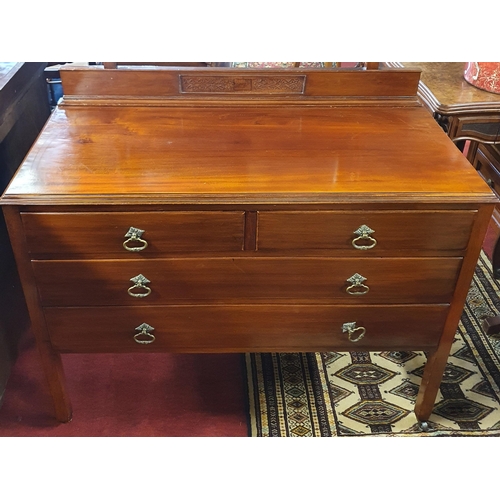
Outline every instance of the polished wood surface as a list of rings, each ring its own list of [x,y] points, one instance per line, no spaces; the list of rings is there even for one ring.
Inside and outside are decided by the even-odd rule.
[[[278,212],[274,211],[259,211],[258,232],[258,249],[262,251],[277,250],[344,250],[360,258],[364,257],[351,243],[360,224],[365,224],[374,230],[373,237],[377,240],[377,244],[370,253],[382,255],[404,253],[405,255],[424,252],[455,251],[463,251],[468,243],[472,224],[477,215],[477,211],[425,211],[413,210],[387,211],[389,210],[342,211],[344,212],[323,210],[319,213],[311,211]]]
[[[104,206],[101,212],[22,212],[21,216],[30,253],[34,256],[48,254],[62,258],[66,256],[105,255],[117,258],[129,258],[131,253],[124,250],[123,243],[128,239],[125,235],[131,226],[144,231],[143,238],[149,244],[139,255],[145,258],[150,255],[178,253],[221,252],[240,252],[246,242],[245,250],[267,253],[304,251],[318,253],[333,252],[360,257],[365,257],[352,244],[357,229],[364,223],[373,228],[378,243],[370,253],[374,255],[433,255],[437,253],[462,255],[468,243],[472,225],[477,215],[477,210],[402,210],[396,211],[380,210],[351,210],[352,204],[345,210],[289,211],[290,205],[284,205],[287,210],[267,209],[263,208],[253,213],[251,222],[240,210],[214,211],[198,205],[196,211],[184,212],[174,209],[170,211],[156,211],[108,212]]]
[[[450,141],[437,140],[442,132],[421,107],[402,108],[358,107],[347,108],[282,106],[261,108],[245,107],[192,108],[103,106],[94,108],[62,107],[54,112],[50,121],[4,196],[13,202],[30,203],[65,203],[69,196],[73,203],[76,196],[87,205],[125,197],[143,203],[236,201],[239,197],[247,203],[286,201],[333,202],[378,199],[394,199],[411,201],[441,199],[443,191],[469,201],[480,199],[484,192],[484,185]],[[429,169],[429,156],[439,168]],[[453,175],[458,169],[463,173],[459,176]],[[387,141],[393,135],[397,140]]]
[[[64,388],[60,352],[212,352],[415,349],[428,351],[430,357],[415,410],[421,421],[430,416],[487,225],[497,198],[416,99],[419,72],[404,70],[294,70],[244,71],[219,68],[139,70],[72,67],[62,72],[66,96],[1,199],[59,420],[67,421],[72,411]],[[370,290],[364,295],[349,295],[350,278],[359,273]],[[134,288],[131,279],[143,274],[152,293],[132,298],[128,291],[143,293],[148,288]],[[144,231],[131,252],[124,245],[130,227]],[[366,333],[362,338],[350,337],[345,326],[353,322]],[[144,322],[154,327],[154,338],[141,333],[139,344],[136,329]]]
[[[272,305],[196,306],[178,306],[119,308],[102,307],[92,308],[46,308],[45,315],[53,346],[62,352],[155,352],[166,350],[173,352],[220,352],[222,345],[225,352],[267,352],[352,350],[355,344],[357,350],[429,349],[436,348],[448,310],[447,305],[368,306]],[[342,325],[347,321],[356,321],[367,329],[366,336],[354,344],[342,330]],[[135,329],[144,322],[153,327],[156,339],[152,344],[140,345],[134,341]]]
[[[292,301],[296,303],[360,303],[364,304],[405,303],[450,303],[462,261],[458,258],[446,259],[421,258],[417,259],[337,258],[333,259],[305,257],[273,258],[234,257],[230,258],[183,258],[144,260],[55,261],[51,260],[32,261],[43,306],[148,305],[188,303],[275,303]],[[152,290],[147,297],[133,297],[127,292],[135,283],[130,279],[143,274],[150,282],[147,286]],[[346,290],[351,283],[347,280],[357,273],[365,277],[369,290],[365,296],[351,295]],[[140,294],[147,290],[137,286],[131,292]],[[359,287],[352,291],[365,290]]]
[[[22,213],[22,219],[30,252],[36,256],[45,253],[58,255],[115,254],[126,258],[130,257],[130,252],[125,250],[123,246],[127,239],[126,235],[130,227],[144,230],[143,239],[149,244],[139,255],[144,256],[161,253],[223,251],[221,252],[241,251],[244,245],[244,211],[200,211],[184,212],[176,210],[171,212],[157,212],[143,211],[128,213],[119,212],[59,213]]]

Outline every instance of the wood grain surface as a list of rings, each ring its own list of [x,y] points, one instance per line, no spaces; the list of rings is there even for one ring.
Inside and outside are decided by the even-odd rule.
[[[6,201],[40,202],[42,195],[45,202],[96,203],[103,200],[134,197],[145,203],[174,201],[239,199],[268,202],[302,200],[335,202],[362,200],[366,202],[381,197],[414,201],[441,198],[444,193],[469,201],[486,196],[488,191],[473,168],[422,108],[343,107],[278,107],[258,108],[247,106],[234,108],[94,107],[61,107],[54,112],[48,124],[4,195]]]
[[[280,302],[303,303],[357,303],[361,304],[406,303],[450,303],[462,261],[458,258],[385,259],[311,258],[288,258],[242,257],[236,258],[186,258],[138,260],[33,261],[33,266],[42,303],[46,306],[128,305],[133,306],[185,303],[275,303]],[[140,275],[145,276],[150,282],[147,286],[152,290],[148,296],[139,298],[129,295],[128,290],[135,283],[130,279]],[[356,274],[363,275],[370,290],[364,295],[350,295],[346,288],[352,284],[347,280]],[[147,292],[143,287],[136,287],[130,292],[141,294]]]
[[[127,308],[123,307],[71,308],[48,308],[44,311],[52,342],[56,349],[65,352],[154,352],[158,350],[173,352],[199,352],[312,351],[386,349],[432,348],[436,346],[448,311],[448,306],[440,305],[414,306],[352,306],[262,305],[206,306],[172,306]],[[141,345],[134,342],[135,328],[144,322],[153,327],[156,339],[152,344]],[[342,325],[347,322],[356,322],[367,329],[365,337],[358,342],[350,342],[346,333],[342,333]]]

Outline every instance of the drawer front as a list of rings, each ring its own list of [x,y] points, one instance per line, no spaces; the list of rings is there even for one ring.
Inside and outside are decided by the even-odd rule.
[[[496,150],[490,146],[481,144],[478,148],[473,164],[483,178],[492,189],[498,194],[500,194],[500,155],[496,156]]]
[[[263,305],[247,306],[225,306],[100,307],[92,308],[44,308],[47,324],[53,347],[62,352],[156,352],[160,351],[183,352],[245,352],[357,350],[410,350],[434,348],[438,343],[448,310],[447,306],[309,306]],[[151,332],[144,333],[144,323],[155,329]],[[351,332],[343,325],[355,323]],[[135,341],[151,342],[152,334],[155,338],[152,343],[140,344]]]
[[[490,141],[494,141],[498,140],[500,129],[500,120],[498,115],[483,116],[485,115],[477,117],[456,117],[457,124],[456,125],[456,132],[453,134],[454,138],[459,137],[464,137],[481,140]]]
[[[32,254],[78,255],[93,254],[117,254],[126,256],[184,252],[227,251],[241,251],[243,246],[244,232],[244,212],[229,211],[207,212],[190,212],[72,213],[21,213],[29,249]],[[144,231],[137,240],[127,235],[131,227]],[[146,246],[140,240],[147,242],[147,247],[139,251],[128,251],[124,246],[137,249]]]
[[[372,304],[395,303],[450,303],[461,264],[462,258],[385,258],[352,259],[348,258],[252,258],[166,259],[130,260],[32,261],[42,303],[46,306],[144,305],[186,303],[263,303],[267,302],[324,303]]]
[[[468,243],[473,224],[477,211],[362,211],[348,212],[326,211],[301,211],[299,212],[258,212],[258,249],[262,251],[267,250],[344,250],[363,257],[380,252],[389,254],[404,251],[464,251]],[[356,233],[363,226],[367,226],[371,231],[368,238],[361,235],[362,230]],[[356,249],[354,245],[372,247],[367,249]]]

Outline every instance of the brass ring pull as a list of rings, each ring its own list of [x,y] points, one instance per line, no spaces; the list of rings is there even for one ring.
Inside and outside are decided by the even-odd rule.
[[[362,327],[357,327],[355,322],[351,322],[349,323],[344,323],[342,326],[342,333],[348,333],[348,337],[349,341],[353,342],[357,342],[364,337],[366,332],[366,328]]]
[[[146,323],[142,323],[142,324],[134,329],[139,332],[133,336],[136,343],[143,344],[150,344],[155,341],[156,338],[151,332],[155,330],[155,329]]]
[[[360,250],[366,250],[371,249],[375,247],[377,243],[376,239],[370,236],[370,235],[374,233],[375,231],[365,225],[361,225],[354,233],[354,234],[358,235],[352,242],[353,247]],[[358,242],[362,241],[364,240],[370,243],[369,245],[358,245]]]
[[[132,227],[131,226],[125,235],[125,237],[128,238],[123,244],[123,247],[127,250],[133,252],[138,252],[143,250],[148,247],[148,242],[141,238],[145,231],[143,230]],[[126,244],[139,242],[142,246],[129,246]]]
[[[367,279],[356,272],[355,274],[346,280],[352,284],[346,288],[346,292],[352,295],[365,295],[370,290],[369,286],[368,286],[363,283]]]
[[[141,274],[130,279],[134,284],[134,285],[127,289],[129,295],[136,298],[142,298],[146,297],[150,294],[152,290],[146,285],[151,282],[146,277]],[[134,289],[142,289],[146,292],[139,293],[133,292]]]

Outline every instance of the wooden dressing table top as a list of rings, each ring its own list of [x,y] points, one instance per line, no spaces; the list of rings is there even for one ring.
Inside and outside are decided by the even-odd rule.
[[[84,196],[86,203],[101,203],[120,197],[132,198],[142,202],[189,200],[216,202],[230,196],[233,201],[244,194],[246,202],[289,201],[304,199],[311,202],[335,202],[354,197],[387,200],[397,197],[399,201],[448,196],[472,201],[476,195],[484,196],[488,189],[465,159],[456,154],[456,149],[421,107],[384,108],[377,106],[341,107],[284,106],[278,107],[175,107],[63,106],[57,109],[4,196],[4,201],[30,203],[62,203]],[[458,169],[463,173],[459,176],[453,175]]]

